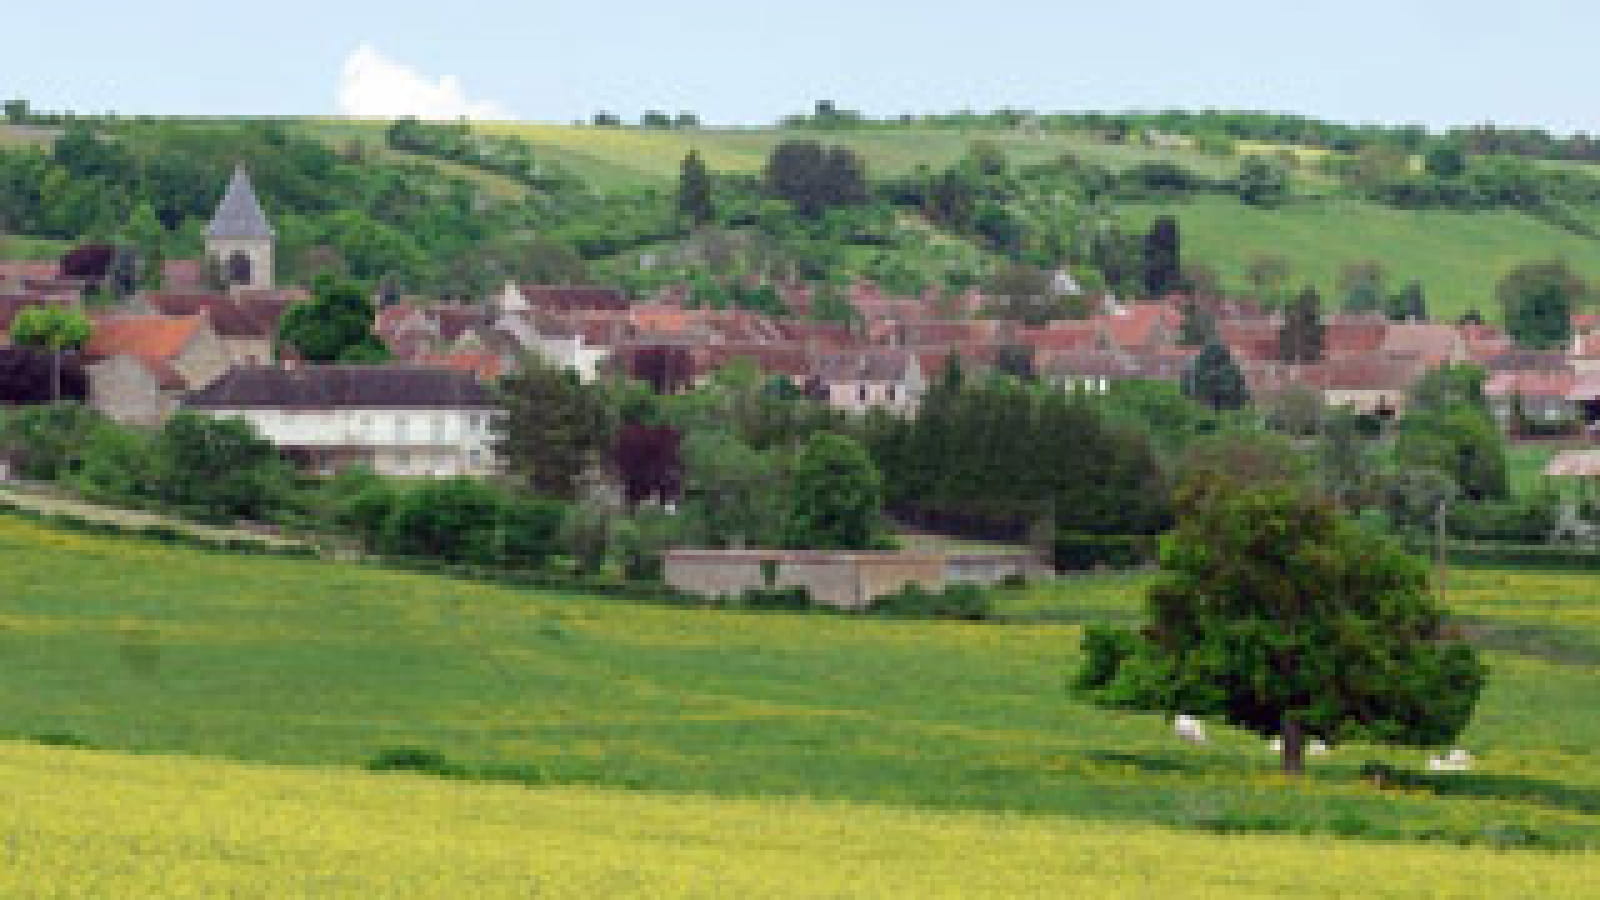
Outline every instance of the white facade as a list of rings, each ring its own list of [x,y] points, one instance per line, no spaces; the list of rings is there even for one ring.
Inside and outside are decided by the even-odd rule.
[[[837,381],[826,385],[828,404],[835,409],[857,413],[879,408],[907,415],[915,413],[920,401],[920,391],[915,391],[910,385],[901,382],[853,381]]]
[[[341,465],[364,464],[383,475],[440,477],[458,475],[486,475],[494,470],[491,422],[496,411],[488,408],[470,409],[371,409],[349,408],[327,410],[261,409],[218,409],[202,410],[217,418],[237,417],[247,420],[262,436],[293,455],[305,458],[312,469],[327,474]]]

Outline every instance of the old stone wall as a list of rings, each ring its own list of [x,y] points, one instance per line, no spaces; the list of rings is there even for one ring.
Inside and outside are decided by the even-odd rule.
[[[858,554],[799,551],[729,550],[680,550],[667,553],[664,559],[664,576],[668,584],[680,590],[710,596],[735,596],[748,589],[771,587],[805,587],[816,603],[844,609],[864,609],[878,596],[897,591],[911,582],[936,591],[946,583],[944,557],[906,554]]]

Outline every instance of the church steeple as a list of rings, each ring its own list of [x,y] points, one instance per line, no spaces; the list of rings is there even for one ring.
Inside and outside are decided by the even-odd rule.
[[[274,233],[259,203],[244,165],[240,162],[235,168],[229,184],[206,230],[207,238],[238,239],[270,239],[274,237]]]
[[[205,231],[207,252],[223,281],[230,288],[264,289],[273,287],[273,255],[275,234],[259,203],[247,172],[242,163],[236,166],[225,192]]]

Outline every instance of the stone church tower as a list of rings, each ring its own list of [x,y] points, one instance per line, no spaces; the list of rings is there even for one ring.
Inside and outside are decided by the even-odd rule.
[[[235,169],[227,189],[206,230],[206,253],[230,288],[267,289],[273,287],[273,272],[274,232],[260,206],[244,166],[240,163]]]

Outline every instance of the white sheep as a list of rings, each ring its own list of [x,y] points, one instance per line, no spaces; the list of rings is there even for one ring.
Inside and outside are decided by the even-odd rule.
[[[1433,771],[1467,771],[1471,769],[1474,763],[1474,758],[1469,752],[1461,748],[1453,748],[1449,753],[1442,757],[1438,756],[1430,757],[1428,761],[1428,770]]]
[[[1174,717],[1173,724],[1174,731],[1180,739],[1196,744],[1203,744],[1207,742],[1207,738],[1203,722],[1197,718],[1183,713]]]
[[[1323,740],[1313,737],[1307,741],[1305,749],[1306,755],[1317,756],[1326,756],[1330,751],[1329,747]],[[1283,745],[1281,737],[1274,737],[1269,743],[1270,751],[1274,754],[1281,754]]]

